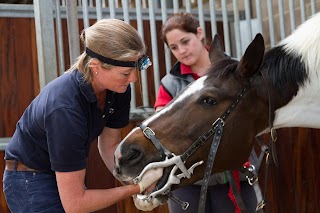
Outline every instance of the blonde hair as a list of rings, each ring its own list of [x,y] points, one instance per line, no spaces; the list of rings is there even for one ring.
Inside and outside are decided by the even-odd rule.
[[[146,53],[146,47],[144,42],[136,29],[130,25],[123,21],[118,19],[101,19],[94,24],[88,28],[82,31],[80,38],[84,45],[96,53],[105,57],[117,60],[128,61],[132,61],[133,58],[138,58]],[[92,82],[92,73],[90,69],[89,63],[92,57],[88,56],[85,51],[77,58],[77,60],[71,67],[68,71],[71,71],[77,69],[84,74],[85,81]],[[109,68],[113,65],[111,65],[101,62],[104,68]]]

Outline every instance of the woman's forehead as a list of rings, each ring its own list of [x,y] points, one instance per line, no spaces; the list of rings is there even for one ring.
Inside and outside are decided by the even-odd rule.
[[[175,44],[180,41],[184,39],[185,38],[191,38],[194,34],[192,33],[183,31],[179,29],[174,29],[170,31],[166,34],[167,41],[169,46],[170,45]]]

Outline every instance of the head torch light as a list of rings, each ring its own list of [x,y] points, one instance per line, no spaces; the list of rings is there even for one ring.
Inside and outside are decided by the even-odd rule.
[[[135,67],[139,69],[140,71],[145,70],[150,66],[152,65],[152,64],[148,56],[146,55],[144,55],[136,61],[122,61],[109,58],[103,56],[93,51],[86,47],[85,50],[86,54],[93,58],[97,58],[98,59],[102,62],[108,64],[116,66],[125,67]]]

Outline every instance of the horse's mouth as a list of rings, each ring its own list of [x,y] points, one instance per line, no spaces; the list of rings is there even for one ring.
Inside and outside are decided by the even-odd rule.
[[[167,182],[171,171],[173,167],[174,166],[169,166],[171,167],[165,167],[163,170],[163,174],[161,178],[155,183],[157,184],[153,184],[154,188],[151,188],[149,187],[143,192],[140,194],[146,195],[150,194],[163,188]],[[121,175],[114,170],[113,173],[114,177],[123,185],[130,185],[134,184],[132,176]],[[157,199],[161,202],[160,203],[164,204],[167,202],[168,198],[168,196],[164,195],[159,195],[155,198]]]
[[[158,180],[154,188],[153,189],[147,188],[147,190],[142,193],[146,195],[147,195],[159,190],[160,190],[164,187],[168,180],[172,167],[168,167],[164,168],[162,177]],[[168,196],[164,195],[158,195],[156,198],[163,204],[167,202],[168,198]]]
[[[165,168],[164,168],[162,177],[159,179],[156,185],[156,187],[154,191],[161,189],[167,182],[171,171],[172,167],[167,167]]]

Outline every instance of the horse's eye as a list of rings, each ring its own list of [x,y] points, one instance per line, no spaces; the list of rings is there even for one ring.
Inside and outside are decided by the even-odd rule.
[[[207,97],[203,99],[202,102],[203,104],[210,105],[215,105],[216,103],[215,99],[211,97]]]

